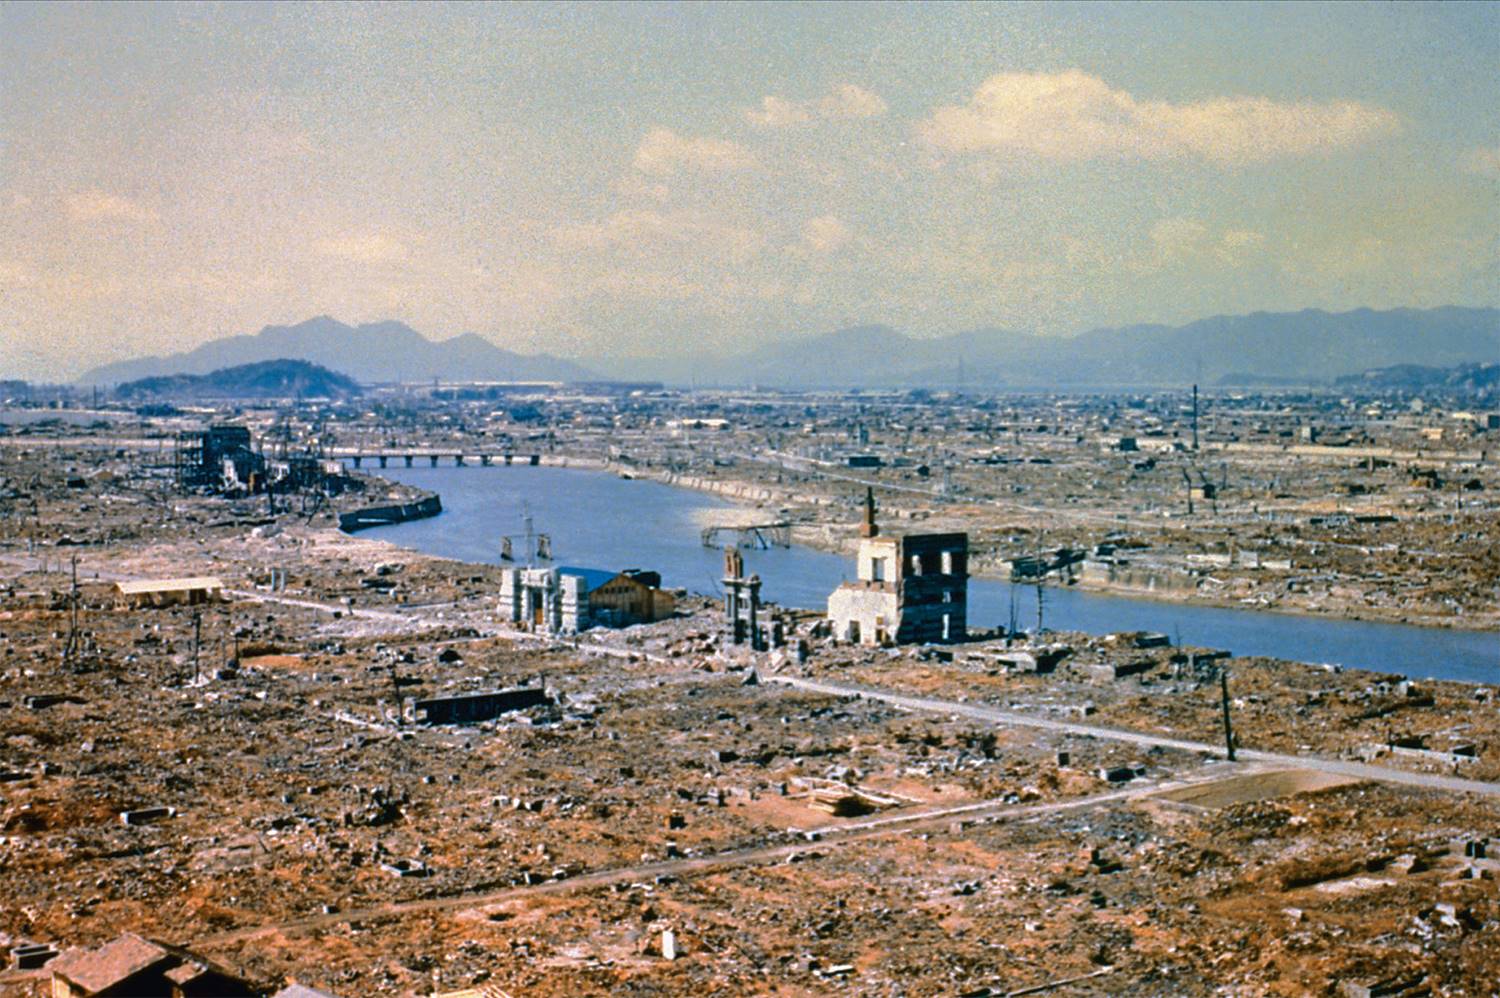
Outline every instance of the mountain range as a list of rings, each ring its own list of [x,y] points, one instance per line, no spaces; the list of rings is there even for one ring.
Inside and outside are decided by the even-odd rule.
[[[1180,385],[1188,382],[1230,385],[1327,384],[1340,377],[1409,363],[1438,367],[1491,363],[1500,357],[1500,309],[1450,306],[1430,309],[1356,310],[1337,314],[1319,310],[1212,317],[1180,326],[1144,325],[1099,329],[1072,336],[1043,336],[1001,329],[980,329],[937,338],[914,338],[881,324],[763,340],[747,353],[587,359],[587,365],[607,377],[658,380],[675,384],[850,388],[917,387],[1011,388]],[[86,384],[109,384],[162,374],[195,373],[275,358],[300,358],[339,370],[362,382],[448,380],[582,381],[601,377],[578,363],[544,354],[529,356],[508,352],[471,333],[434,343],[398,321],[352,327],[321,316],[295,326],[270,326],[255,335],[215,340],[186,353],[116,363],[90,371],[79,380]]]
[[[292,326],[267,326],[258,333],[212,340],[188,352],[116,362],[88,371],[78,381],[83,384],[112,385],[157,376],[179,374],[206,374],[228,367],[284,358],[305,360],[335,370],[363,383],[457,379],[472,381],[587,381],[597,377],[577,364],[545,354],[527,356],[507,351],[472,333],[432,342],[401,322],[389,321],[350,326],[323,315]]]
[[[1336,314],[1318,310],[1212,317],[1181,326],[1147,325],[1100,329],[1069,337],[1041,336],[1000,329],[981,329],[938,338],[914,339],[885,326],[863,326],[811,337],[786,338],[737,357],[685,359],[655,375],[667,381],[798,387],[953,387],[1144,386],[1188,383],[1264,385],[1324,383],[1344,375],[1411,362],[1442,367],[1500,359],[1500,309],[1447,307],[1432,309],[1358,310]]]

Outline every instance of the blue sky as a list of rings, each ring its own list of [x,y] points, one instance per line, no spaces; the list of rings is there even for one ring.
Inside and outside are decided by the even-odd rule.
[[[920,336],[991,326],[1050,333],[1259,310],[1495,304],[1500,279],[1500,4],[778,5],[0,5],[0,341],[6,375],[65,378],[106,359],[189,348],[206,339],[327,313],[350,322],[397,318],[436,338],[472,330],[510,349],[592,357],[741,349],[755,340],[880,321]]]

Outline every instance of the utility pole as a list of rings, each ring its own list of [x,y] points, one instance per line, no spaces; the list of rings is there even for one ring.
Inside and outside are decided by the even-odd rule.
[[[1226,743],[1227,757],[1230,762],[1236,761],[1235,744],[1231,725],[1229,695],[1227,683],[1228,669],[1220,669],[1221,691],[1221,702],[1223,722]]]
[[[193,618],[194,626],[193,660],[194,674],[194,684],[198,682],[200,678],[201,619],[201,610],[195,609]]]
[[[78,638],[78,617],[79,593],[77,571],[78,557],[75,553],[71,559],[72,581],[69,601],[70,605],[70,628],[63,654],[63,663],[66,668],[73,664],[73,659],[77,652]]]
[[[404,718],[402,706],[401,687],[397,662],[393,660],[391,666],[391,673],[393,688],[393,700],[395,707],[395,722],[398,729],[404,728]]]

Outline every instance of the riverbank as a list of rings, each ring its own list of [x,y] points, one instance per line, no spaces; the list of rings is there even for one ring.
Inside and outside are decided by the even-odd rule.
[[[1461,616],[1403,608],[1357,605],[1346,596],[1282,591],[1273,599],[1220,596],[1197,588],[1148,587],[1117,583],[1073,582],[1065,587],[1120,598],[1149,600],[1169,604],[1261,612],[1345,621],[1393,624],[1440,629],[1500,631],[1500,606],[1489,614]],[[705,493],[745,505],[803,507],[821,511],[837,505],[831,497],[737,480],[718,479],[593,460],[543,457],[543,465],[596,471],[652,481],[672,487]],[[853,558],[859,541],[854,525],[826,523],[792,523],[792,543],[818,551]],[[971,563],[973,577],[1008,583],[1010,573],[975,558]],[[924,516],[909,522],[924,524],[911,529],[940,529],[941,517]],[[1225,584],[1265,582],[1239,574]],[[907,511],[899,508],[890,513],[900,520]],[[1055,579],[1048,586],[1059,586]]]

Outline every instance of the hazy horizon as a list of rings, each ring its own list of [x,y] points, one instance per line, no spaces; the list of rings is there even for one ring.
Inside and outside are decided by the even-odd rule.
[[[1500,9],[1493,5],[464,5],[11,5],[0,14],[0,376],[66,380],[95,365],[329,315],[351,324],[396,319],[437,341],[471,331],[506,349],[576,358],[739,352],[758,340],[878,323],[923,338],[990,326],[1045,335],[1263,311],[1497,305],[1500,274]]]

